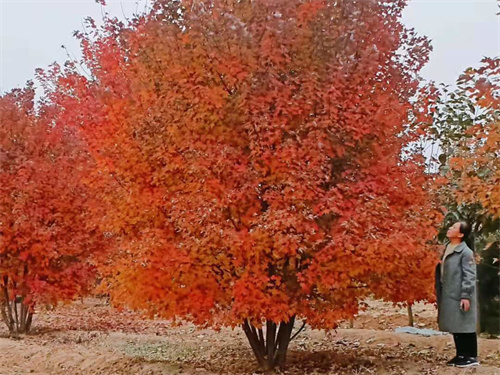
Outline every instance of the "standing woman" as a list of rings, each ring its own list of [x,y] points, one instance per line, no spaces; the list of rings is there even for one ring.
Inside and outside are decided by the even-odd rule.
[[[471,231],[471,226],[465,222],[457,222],[450,227],[447,232],[448,243],[440,263],[436,268],[436,290],[438,309],[438,317],[439,329],[444,332],[448,332],[453,334],[456,350],[456,356],[446,363],[450,366],[467,367],[479,365],[477,358],[477,347],[476,324],[477,319],[476,298],[476,268],[473,251],[464,243]]]

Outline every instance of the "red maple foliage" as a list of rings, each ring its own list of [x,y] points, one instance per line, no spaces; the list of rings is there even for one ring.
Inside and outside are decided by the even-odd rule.
[[[49,99],[62,110],[57,120],[80,131],[98,165],[99,182],[94,183],[101,199],[111,207],[104,225],[120,241],[106,280],[114,301],[164,317],[189,320],[203,326],[242,325],[261,367],[268,368],[284,363],[295,319],[302,319],[315,328],[329,329],[357,313],[361,303],[369,294],[395,302],[410,302],[431,298],[435,254],[427,246],[441,218],[432,200],[420,158],[402,158],[402,150],[411,139],[412,100],[418,92],[420,69],[428,59],[429,42],[403,26],[399,20],[405,1],[269,1],[157,1],[150,13],[127,24],[109,18],[101,31],[92,26],[80,35],[85,65],[91,72],[90,78],[80,73],[74,64],[46,76],[57,85]]]
[[[93,267],[86,261],[88,254],[95,249],[94,245],[99,236],[86,214],[87,194],[79,182],[83,172],[90,164],[90,159],[81,144],[70,129],[53,127],[55,112],[48,106],[41,105],[38,115],[34,107],[34,87],[30,84],[24,89],[16,89],[0,98],[0,262],[1,314],[11,333],[29,332],[35,305],[39,303],[54,303],[71,299],[85,291],[89,281],[93,279]]]

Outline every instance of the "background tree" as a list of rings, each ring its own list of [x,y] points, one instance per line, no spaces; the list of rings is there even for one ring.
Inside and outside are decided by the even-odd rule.
[[[48,86],[55,85],[48,98],[60,111],[58,121],[80,131],[98,165],[93,187],[113,210],[106,215],[102,229],[119,239],[113,267],[106,272],[113,302],[148,311],[151,315],[191,321],[202,326],[242,326],[260,365],[267,370],[284,363],[295,320],[306,320],[311,327],[329,329],[357,313],[363,300],[371,294],[397,303],[430,298],[436,255],[428,249],[440,216],[432,201],[422,159],[415,157],[402,158],[402,149],[415,135],[409,112],[423,113],[412,104],[420,82],[418,72],[428,58],[429,42],[403,26],[399,20],[405,1],[226,1],[155,1],[150,13],[125,23],[109,18],[100,30],[89,19],[88,28],[77,36],[82,40],[83,65],[90,69],[90,77],[79,73],[75,63],[43,73]]]
[[[69,300],[86,291],[87,283],[92,280],[93,268],[86,260],[89,253],[93,251],[98,237],[87,217],[85,207],[88,202],[86,194],[78,182],[90,161],[81,144],[73,135],[70,129],[54,127],[53,121],[56,114],[49,106],[41,105],[36,115],[34,105],[34,87],[30,84],[24,89],[16,89],[0,98],[0,262],[1,316],[11,333],[27,333],[30,329],[36,303],[55,303],[59,301]]]
[[[500,269],[497,261],[500,257],[500,180],[500,129],[499,125],[500,103],[500,59],[485,58],[478,69],[470,68],[457,80],[457,88],[450,92],[448,88],[442,88],[432,129],[434,143],[438,142],[438,157],[435,161],[441,176],[437,181],[439,194],[448,211],[443,228],[440,233],[440,238],[445,239],[446,226],[458,220],[465,220],[471,223],[473,228],[472,237],[469,246],[474,249],[481,259],[478,268],[479,288],[480,330],[495,333],[500,333]]]

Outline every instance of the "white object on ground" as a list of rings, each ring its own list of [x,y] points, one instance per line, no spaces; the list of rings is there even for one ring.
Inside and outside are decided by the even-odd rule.
[[[399,327],[395,329],[395,332],[400,333],[404,333],[415,334],[425,336],[442,335],[446,333],[430,329],[421,329],[413,327],[408,326],[406,327]]]

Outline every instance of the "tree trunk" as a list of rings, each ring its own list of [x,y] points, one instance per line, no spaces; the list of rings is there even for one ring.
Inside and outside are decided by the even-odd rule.
[[[21,321],[19,322],[20,328],[20,332],[18,333],[29,333],[31,329],[32,320],[33,314],[34,313],[30,312],[30,307],[22,303],[20,309],[21,307]]]
[[[265,371],[270,371],[278,367],[282,367],[285,365],[288,348],[290,342],[295,321],[295,316],[292,316],[288,322],[283,321],[278,324],[271,321],[266,321],[265,335],[262,329],[254,327],[248,320],[243,323],[242,327],[248,339],[253,352],[258,363],[261,369]]]
[[[481,332],[481,315],[480,304],[481,302],[479,296],[480,296],[479,285],[480,287],[479,282],[480,281],[477,277],[476,282],[476,314],[477,318],[476,323],[476,333],[478,336]]]
[[[286,357],[294,324],[295,318],[296,317],[292,316],[289,322],[280,324],[280,328],[278,334],[278,339],[277,352],[275,356],[275,365],[283,367],[286,361]]]
[[[414,319],[412,309],[412,304],[408,304],[407,306],[409,326],[413,327],[414,325]]]
[[[10,333],[15,332],[15,322],[14,318],[12,314],[12,307],[15,301],[10,301],[8,290],[7,287],[8,279],[5,275],[4,280],[4,285],[2,285],[2,302],[1,309],[2,319],[8,327]]]

